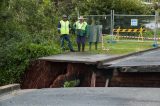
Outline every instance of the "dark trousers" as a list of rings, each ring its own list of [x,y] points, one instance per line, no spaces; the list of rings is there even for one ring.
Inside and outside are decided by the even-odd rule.
[[[82,44],[82,51],[86,50],[85,49],[85,43],[86,37],[84,36],[77,36],[77,40],[78,50],[79,51],[81,50],[81,46]]]
[[[64,41],[66,40],[69,48],[71,52],[72,50],[73,52],[73,48],[70,40],[69,35],[65,34],[63,36],[62,34],[60,38],[61,42],[61,47],[64,51],[65,50],[64,45]]]

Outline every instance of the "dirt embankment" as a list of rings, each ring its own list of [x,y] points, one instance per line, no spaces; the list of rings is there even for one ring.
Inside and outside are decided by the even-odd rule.
[[[22,81],[21,88],[24,89],[43,88],[48,88],[63,87],[64,82],[68,80],[71,80],[80,79],[80,86],[83,87],[89,87],[91,82],[92,73],[92,69],[91,66],[88,66],[84,64],[79,64],[73,63],[75,64],[69,63],[65,63],[51,62],[39,60],[32,62],[28,70],[27,69],[23,78],[23,83]]]

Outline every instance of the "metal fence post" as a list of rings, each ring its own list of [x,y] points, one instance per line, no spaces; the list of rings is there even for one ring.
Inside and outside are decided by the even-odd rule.
[[[111,10],[111,35],[113,35],[114,23],[114,10]]]
[[[115,11],[113,9],[113,18],[112,23],[113,21],[112,29],[112,33],[113,35],[114,23],[114,17]]]
[[[112,30],[113,26],[112,28],[113,24],[112,26],[113,22],[112,23],[113,18],[113,13],[111,9],[111,24],[110,28],[111,26],[110,34],[113,35],[113,28]]]
[[[114,10],[111,10],[111,44],[113,41],[113,35],[114,23]]]
[[[153,47],[158,47],[157,40],[157,34],[158,22],[158,18],[159,14],[158,11],[155,11],[155,23],[154,36],[154,42]]]

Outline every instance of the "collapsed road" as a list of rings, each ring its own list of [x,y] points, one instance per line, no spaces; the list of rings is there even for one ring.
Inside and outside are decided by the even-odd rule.
[[[25,89],[38,88],[52,88],[63,87],[65,81],[69,81],[77,79],[81,80],[80,81],[80,85],[79,83],[78,87],[160,87],[160,56],[159,58],[160,52],[160,48],[153,48],[155,49],[151,49],[125,55],[116,55],[98,54],[76,53],[70,53],[62,54],[51,56],[39,58],[38,60],[31,62],[31,63],[28,69],[27,69],[23,78],[23,81],[21,85],[21,88]]]

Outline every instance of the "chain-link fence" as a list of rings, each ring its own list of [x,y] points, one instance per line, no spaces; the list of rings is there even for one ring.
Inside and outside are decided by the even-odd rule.
[[[114,11],[111,11],[111,14],[105,15],[90,15],[84,16],[89,25],[102,25],[102,34],[107,36],[103,36],[102,38],[103,38],[102,42],[105,47],[111,49],[114,45],[118,46],[123,45],[132,45],[129,47],[136,46],[137,46],[137,51],[141,50],[145,45],[147,49],[148,48],[157,47],[160,33],[159,29],[160,29],[159,25],[160,23],[160,19],[158,16],[158,14],[152,15],[129,15],[119,14],[115,14]],[[120,48],[123,49],[123,48],[124,47]],[[118,39],[117,37],[118,34]]]
[[[158,46],[158,41],[159,37],[158,36],[160,33],[158,30],[158,14],[155,13],[155,15],[127,15],[117,14],[113,14],[114,20],[113,19],[114,26],[112,26],[116,29],[122,29],[118,32],[117,30],[117,32],[115,31],[114,35],[118,35],[119,36],[118,39],[119,41],[119,37],[123,42],[125,40],[126,42],[126,39],[130,41],[136,41],[134,42],[138,44],[139,40],[143,41],[144,43],[142,44],[148,44],[147,46],[153,45],[151,46],[156,47]],[[126,31],[123,30],[126,29]],[[138,38],[138,43],[137,41]]]
[[[155,15],[125,15],[115,14],[114,17],[114,28],[116,29],[120,27],[120,29],[138,29],[143,28],[145,29],[144,36],[144,37],[148,37],[152,38],[154,37],[155,23]],[[125,31],[127,32],[121,33],[122,36],[135,36],[135,37],[139,35],[139,34],[138,30],[137,33],[135,30],[135,32],[133,31],[129,32]]]
[[[88,24],[89,25],[102,25],[103,26],[102,31],[103,34],[110,34],[111,32],[111,15],[90,15],[86,16],[83,17],[85,17]]]

